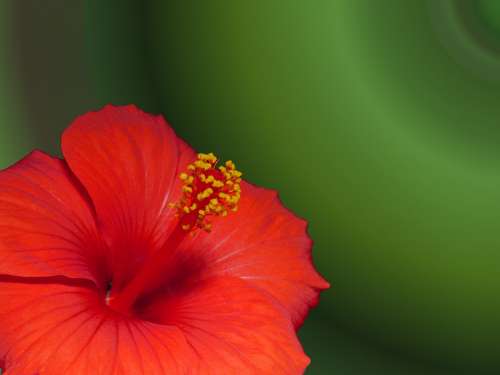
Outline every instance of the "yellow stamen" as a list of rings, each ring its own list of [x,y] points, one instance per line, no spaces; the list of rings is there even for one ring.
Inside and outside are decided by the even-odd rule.
[[[183,230],[192,230],[199,228],[209,232],[212,227],[211,223],[207,221],[207,217],[212,216],[227,216],[229,211],[236,211],[241,194],[241,189],[240,185],[242,173],[237,170],[234,163],[230,160],[226,161],[223,166],[216,167],[218,159],[213,153],[199,153],[196,160],[187,166],[187,170],[179,175],[179,177],[183,183],[182,188],[182,197],[180,201],[173,206],[177,208],[177,213]]]

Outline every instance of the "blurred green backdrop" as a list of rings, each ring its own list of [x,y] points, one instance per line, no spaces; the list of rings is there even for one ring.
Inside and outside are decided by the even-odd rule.
[[[310,0],[198,1],[80,0],[7,0],[0,2],[0,95],[1,167],[8,166],[34,147],[57,153],[60,133],[76,115],[110,104],[136,103],[147,111],[163,113],[179,134],[199,150],[212,151],[235,160],[251,182],[278,189],[286,205],[310,221],[310,231],[315,241],[314,258],[318,268],[332,284],[299,333],[312,362],[307,374],[497,374],[500,370],[500,236],[500,124],[500,6],[498,0]]]

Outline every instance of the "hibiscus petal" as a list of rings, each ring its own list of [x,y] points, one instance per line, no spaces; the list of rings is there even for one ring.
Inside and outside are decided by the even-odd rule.
[[[163,242],[172,222],[174,211],[169,207],[169,203],[177,201],[181,193],[180,188],[172,189],[177,183],[178,170],[180,162],[187,163],[186,157],[193,158],[192,151],[179,140],[161,116],[155,117],[141,111],[134,106],[119,107],[107,106],[100,111],[88,113],[76,119],[64,133],[62,139],[62,149],[69,166],[86,188],[96,208],[98,218],[101,229],[114,253],[114,272],[113,287],[118,290],[147,255],[149,251],[153,251]]]
[[[98,284],[102,283],[104,261],[90,202],[64,161],[49,156],[41,152],[35,151],[16,164],[0,173],[0,274],[42,277],[61,275],[72,278],[80,278],[92,280]]]
[[[142,375],[187,374],[194,359],[192,349],[188,346],[183,334],[178,328],[134,319],[122,316],[107,308],[103,303],[103,297],[91,289],[55,284],[37,285],[2,281],[0,288],[0,358],[4,358],[9,375],[23,375],[36,373],[40,375],[118,375],[133,374]]]
[[[250,374],[302,374],[309,363],[309,359],[304,353],[296,337],[294,329],[290,322],[288,313],[266,293],[237,278],[231,277],[214,277],[172,292],[158,295],[148,303],[138,306],[140,316],[150,320],[177,326],[184,332],[186,339],[196,354],[197,361],[192,361],[191,374],[231,374],[235,373]]]
[[[197,268],[200,278],[210,275],[229,275],[236,276],[264,289],[276,298],[289,312],[296,327],[301,325],[310,307],[317,304],[319,291],[330,286],[316,271],[312,263],[311,252],[312,242],[306,232],[307,222],[298,218],[283,206],[274,191],[257,187],[242,181],[242,195],[237,213],[230,213],[227,217],[214,219],[213,231],[209,233],[202,232],[182,245],[177,255],[179,264],[188,264],[187,268]],[[194,263],[200,266],[194,267]]]

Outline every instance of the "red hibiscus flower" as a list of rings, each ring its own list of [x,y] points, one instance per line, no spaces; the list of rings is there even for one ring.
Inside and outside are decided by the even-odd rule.
[[[0,358],[9,375],[208,374],[300,374],[309,363],[294,333],[318,298],[319,291],[329,286],[317,273],[311,263],[311,242],[306,233],[306,222],[296,217],[282,206],[275,192],[256,187],[244,181],[231,161],[218,168],[214,154],[197,154],[177,136],[162,118],[145,114],[133,106],[107,108],[81,116],[63,133],[62,141],[63,159],[53,158],[37,150],[0,174]]]

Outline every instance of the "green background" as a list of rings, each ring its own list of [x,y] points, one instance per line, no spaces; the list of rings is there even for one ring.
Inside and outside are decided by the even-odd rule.
[[[310,221],[310,231],[315,241],[314,259],[318,269],[332,284],[299,333],[312,361],[308,374],[497,374],[500,370],[500,151],[500,3],[496,0],[310,0],[117,1],[7,0],[0,2],[0,165],[6,167],[35,147],[58,154],[59,135],[75,116],[108,103],[136,103],[147,111],[163,113],[179,134],[200,151],[211,151],[234,160],[250,181],[279,190],[286,205]]]

